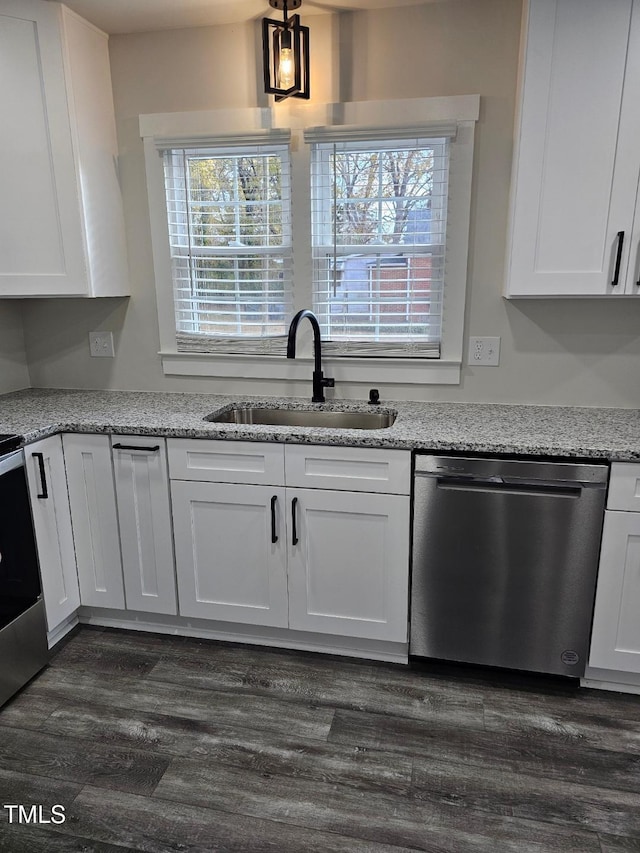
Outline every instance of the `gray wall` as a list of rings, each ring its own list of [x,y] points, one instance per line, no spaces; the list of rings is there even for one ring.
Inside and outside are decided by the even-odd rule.
[[[501,296],[503,277],[521,12],[520,0],[438,0],[418,6],[327,16],[311,16],[313,98],[319,102],[436,96],[480,93],[482,101],[475,156],[466,323],[466,335],[499,335],[503,339],[500,368],[464,368],[461,386],[397,386],[382,388],[384,398],[467,400],[636,407],[640,404],[640,302],[573,300],[507,303]],[[44,300],[31,302],[25,309],[25,341],[33,385],[50,386],[308,395],[308,384],[164,377],[158,355],[159,346],[142,145],[138,135],[138,114],[265,105],[259,82],[257,24],[115,36],[111,40],[111,56],[132,281],[132,298],[106,301]],[[113,329],[117,353],[114,360],[88,358],[87,332],[99,329]],[[342,384],[335,395],[359,397],[365,393],[360,386]]]
[[[25,349],[22,318],[22,303],[8,300],[0,300],[0,393],[4,393],[30,387],[30,382]]]

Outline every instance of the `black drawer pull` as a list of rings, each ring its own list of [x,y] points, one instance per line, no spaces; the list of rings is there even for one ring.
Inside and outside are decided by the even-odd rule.
[[[620,230],[617,234],[618,245],[617,249],[614,276],[610,286],[614,287],[619,284],[619,278],[622,254],[625,232]]]
[[[271,543],[273,544],[277,543],[278,539],[276,528],[276,512],[277,496],[275,495],[271,497]]]
[[[37,499],[48,499],[48,492],[44,462],[44,457],[42,453],[38,452],[33,452],[32,457],[38,459],[39,472],[41,488],[41,493],[37,494]]]
[[[292,500],[292,545],[294,546],[298,544],[297,528],[296,523],[296,510],[298,499],[294,497]]]
[[[152,452],[156,452],[160,449],[160,445],[146,446],[139,445],[141,446],[126,445],[119,443],[113,444],[113,449],[132,451]]]

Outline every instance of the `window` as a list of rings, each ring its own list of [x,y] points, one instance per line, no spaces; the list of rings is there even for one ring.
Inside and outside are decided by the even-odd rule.
[[[280,104],[267,108],[141,115],[140,130],[144,143],[162,361],[165,374],[243,379],[307,379],[304,346],[295,362],[284,359],[287,325],[300,308],[313,308],[321,320],[325,365],[338,382],[424,384],[458,384],[462,357],[474,131],[479,112],[479,96],[471,96],[326,104]]]
[[[265,352],[278,346],[282,349],[286,323],[291,316],[292,300],[289,154],[287,145],[167,148],[163,157],[178,351]]]
[[[312,173],[314,301],[329,352],[345,355],[439,357],[440,351],[448,186],[449,140],[441,138],[319,142],[312,143]]]

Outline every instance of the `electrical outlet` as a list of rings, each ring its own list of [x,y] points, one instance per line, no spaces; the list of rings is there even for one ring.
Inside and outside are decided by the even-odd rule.
[[[89,333],[90,355],[93,357],[105,357],[114,358],[114,350],[113,335],[111,331],[99,331]]]
[[[500,348],[500,337],[470,337],[469,341],[468,364],[482,366],[495,366],[499,365]]]

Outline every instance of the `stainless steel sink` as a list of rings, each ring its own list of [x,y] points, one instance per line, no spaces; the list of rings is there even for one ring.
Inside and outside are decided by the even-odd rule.
[[[383,429],[392,426],[396,418],[396,412],[386,410],[366,412],[267,408],[247,406],[238,406],[219,412],[215,412],[206,416],[205,420],[218,423],[251,424],[287,426],[317,427],[345,429]]]

